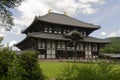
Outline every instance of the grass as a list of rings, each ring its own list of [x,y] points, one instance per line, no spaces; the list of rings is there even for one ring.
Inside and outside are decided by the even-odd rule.
[[[43,71],[44,74],[48,77],[56,77],[59,73],[60,75],[60,68],[64,67],[62,66],[68,64],[64,62],[40,62],[40,66]]]
[[[40,66],[43,71],[44,74],[49,78],[54,78],[58,76],[61,72],[61,70],[59,69],[61,69],[66,65],[71,64],[69,65],[73,64],[73,62],[72,63],[70,62],[71,63],[63,62],[40,62]],[[75,64],[90,64],[88,63],[74,63]],[[116,65],[116,63],[114,67],[116,67],[114,68],[120,67],[120,65]]]

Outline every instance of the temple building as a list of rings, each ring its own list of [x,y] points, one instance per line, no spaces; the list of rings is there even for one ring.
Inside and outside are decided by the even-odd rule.
[[[77,59],[81,58],[92,59],[96,57],[98,57],[99,53],[99,49],[105,45],[105,44],[109,43],[108,41],[104,39],[100,39],[93,37],[89,36],[92,32],[100,28],[100,26],[96,25],[95,25],[81,21],[80,21],[69,16],[65,14],[61,14],[50,12],[49,13],[43,16],[41,16],[35,17],[33,21],[30,26],[25,29],[22,33],[27,35],[26,38],[17,44],[15,45],[21,50],[32,50],[40,52],[40,53],[39,57],[43,59],[72,59],[76,58]]]

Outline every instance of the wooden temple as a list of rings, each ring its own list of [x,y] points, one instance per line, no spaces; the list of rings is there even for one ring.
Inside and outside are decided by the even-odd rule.
[[[100,26],[96,25],[95,25],[81,21],[75,19],[67,15],[50,12],[51,13],[45,14],[47,15],[35,17],[33,21],[29,27],[23,31],[21,32],[27,35],[27,37],[23,40],[17,44],[15,45],[21,50],[30,50],[39,51],[40,53],[39,57],[43,59],[72,59],[76,58],[77,59],[81,58],[92,59],[96,57],[98,57],[99,53],[99,49],[104,46],[104,45],[108,43],[108,41],[104,39],[100,39],[93,37],[88,36],[94,31],[100,28]]]

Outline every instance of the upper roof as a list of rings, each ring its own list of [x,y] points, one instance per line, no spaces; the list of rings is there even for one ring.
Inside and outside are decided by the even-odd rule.
[[[67,38],[62,37],[65,35],[56,34],[52,34],[46,33],[37,32],[35,33],[28,33],[28,36],[31,37],[45,39],[58,40],[67,40],[65,41],[72,40]],[[105,39],[100,39],[88,36],[86,37],[84,37],[83,40],[80,41],[85,42],[100,43],[109,43],[109,41]]]
[[[93,28],[98,29],[101,27],[97,25],[95,25],[81,21],[66,15],[62,14],[60,14],[51,12],[43,16],[36,17],[37,20],[48,22],[53,23],[65,25],[74,26],[88,28]]]

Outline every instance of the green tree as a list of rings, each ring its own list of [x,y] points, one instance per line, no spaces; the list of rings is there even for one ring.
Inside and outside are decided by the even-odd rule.
[[[11,50],[11,48],[0,48],[0,80],[45,80],[45,78],[39,65],[37,57],[37,53],[35,52],[26,51],[21,53],[22,54],[17,54],[17,53]]]
[[[4,37],[0,37],[0,44],[2,42],[3,38]]]
[[[8,70],[11,65],[12,61],[13,63],[14,58],[15,52],[14,52],[9,48],[0,48],[0,80],[2,80],[3,77],[7,77],[8,76],[7,72],[8,74]]]
[[[27,74],[24,68],[20,66],[22,65],[19,64],[19,59],[17,55],[15,55],[14,58],[13,62],[12,62],[10,67],[8,69],[8,73],[6,74],[8,74],[6,78],[6,80],[14,80],[12,79],[17,80],[27,80],[22,76]]]
[[[5,28],[7,29],[5,30],[10,30],[11,26],[15,24],[13,24],[13,20],[12,13],[10,12],[10,8],[13,8],[19,6],[21,1],[23,0],[0,0],[0,20],[1,26],[7,26]]]
[[[45,78],[40,67],[38,61],[38,57],[37,59],[38,56],[36,52],[24,51],[26,52],[21,52],[23,53],[19,55],[19,65],[23,68],[26,73],[26,75],[25,73],[22,77],[24,78],[21,80],[44,80]]]
[[[108,38],[111,42],[112,43],[108,44],[104,47],[100,49],[100,52],[105,53],[118,53],[119,55],[120,51],[120,37],[114,37],[112,38]]]

